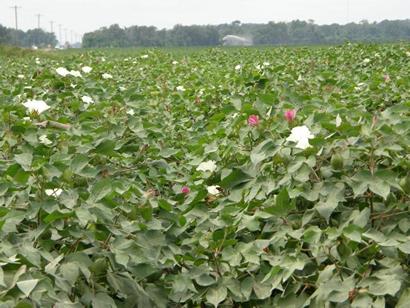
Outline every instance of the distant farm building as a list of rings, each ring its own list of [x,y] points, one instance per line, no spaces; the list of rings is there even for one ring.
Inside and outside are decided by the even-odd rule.
[[[234,35],[227,35],[222,39],[224,47],[225,46],[250,46],[252,45],[252,41],[251,40],[247,38]]]

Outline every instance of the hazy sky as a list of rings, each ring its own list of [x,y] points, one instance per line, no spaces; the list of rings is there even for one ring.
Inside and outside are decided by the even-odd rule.
[[[21,7],[18,12],[20,30],[37,27],[37,19],[36,14],[42,14],[41,21],[41,27],[50,30],[50,20],[56,21],[54,29],[58,30],[58,24],[62,24],[63,28],[67,28],[81,34],[90,31],[115,23],[125,26],[136,25],[152,25],[162,28],[169,28],[176,24],[214,24],[230,22],[237,20],[244,22],[290,21],[296,19],[308,20],[313,18],[318,24],[337,23],[344,23],[366,19],[370,21],[379,21],[385,19],[403,19],[410,18],[410,0],[0,0],[0,24],[12,27],[14,26],[14,12],[9,6],[17,5]]]

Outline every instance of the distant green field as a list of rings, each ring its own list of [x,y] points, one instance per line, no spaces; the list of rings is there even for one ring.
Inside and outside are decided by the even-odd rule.
[[[36,52],[0,47],[0,307],[341,307],[407,307],[410,300],[409,270],[410,234],[410,44],[364,45],[347,44],[327,47],[270,48],[109,49]]]

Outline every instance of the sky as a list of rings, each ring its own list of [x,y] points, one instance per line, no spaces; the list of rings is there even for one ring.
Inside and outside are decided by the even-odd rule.
[[[210,24],[229,23],[237,19],[242,22],[265,23],[270,21],[313,20],[319,24],[358,22],[365,19],[371,22],[387,19],[403,19],[410,18],[410,0],[405,0],[0,0],[0,24],[13,28],[15,24],[14,10],[10,6],[19,6],[18,13],[18,25],[20,29],[36,28],[38,20],[36,14],[41,14],[40,21],[40,27],[50,32],[51,26],[50,21],[54,21],[54,30],[59,36],[58,25],[61,24],[63,36],[66,28],[69,37],[72,32],[79,35],[116,23],[121,26],[142,25],[153,25],[159,28],[171,28],[176,24]]]

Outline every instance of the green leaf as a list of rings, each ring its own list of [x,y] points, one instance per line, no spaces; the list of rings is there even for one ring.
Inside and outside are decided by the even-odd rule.
[[[71,262],[67,263],[65,263],[60,266],[60,271],[64,279],[65,279],[72,285],[74,285],[79,275],[79,268],[78,264]]]
[[[410,302],[410,288],[406,288],[402,293],[396,306],[396,308],[407,308]]]
[[[98,202],[112,192],[112,180],[107,179],[103,179],[98,182],[93,186],[92,187],[90,193],[90,199],[94,202]]]
[[[85,155],[81,154],[77,154],[73,159],[71,163],[71,167],[74,173],[80,173],[87,165],[89,161],[89,158]]]
[[[256,165],[266,159],[274,156],[280,149],[280,148],[275,145],[273,141],[268,139],[259,144],[258,146],[253,149],[251,153],[250,158],[253,164]]]
[[[359,243],[361,242],[361,238],[362,232],[361,228],[352,224],[344,228],[343,232],[343,236],[344,235],[351,240]]]
[[[17,282],[17,287],[24,293],[26,297],[29,297],[31,293],[38,283],[39,281],[39,279],[32,279],[30,280],[26,280]]]
[[[377,174],[373,175],[368,171],[361,171],[352,178],[353,182],[351,185],[355,195],[356,196],[363,194],[368,188],[374,193],[386,199],[390,192],[390,186],[389,182],[391,179],[387,177],[387,181],[382,179],[384,177],[378,177]]]
[[[116,154],[115,150],[116,142],[112,140],[105,140],[99,144],[95,149],[95,152],[98,153],[108,156],[113,156]]]
[[[179,152],[179,150],[178,149],[170,148],[166,148],[168,149],[163,149],[159,154],[160,156],[164,158],[168,158],[172,156],[173,156]]]
[[[249,182],[252,178],[249,174],[240,169],[234,169],[229,175],[222,180],[220,186],[226,189],[231,189],[236,187],[242,184]]]
[[[30,171],[33,158],[33,157],[32,153],[21,153],[23,154],[18,154],[14,157],[16,162],[22,167],[24,171]]]
[[[331,215],[337,207],[339,203],[344,201],[344,184],[342,183],[337,183],[337,184],[333,186],[330,190],[326,199],[327,200],[320,201],[315,207],[315,208],[320,215],[321,215],[328,223]]]
[[[398,246],[398,247],[402,252],[406,254],[410,254],[410,241],[403,243]]]
[[[375,177],[369,182],[369,189],[376,194],[383,197],[386,200],[388,196],[390,193],[390,184]]]
[[[95,308],[117,308],[117,306],[112,298],[105,293],[97,293],[97,294],[92,300],[92,307]]]
[[[165,200],[162,199],[158,201],[159,206],[163,209],[168,212],[171,212],[172,210],[172,205]]]
[[[49,223],[53,222],[57,220],[65,219],[73,216],[75,214],[72,212],[67,212],[53,211],[53,212],[45,217],[44,220],[45,223]]]
[[[212,285],[216,283],[216,280],[214,278],[207,274],[203,274],[201,275],[195,279],[198,284],[198,285],[203,286],[208,286]]]
[[[284,216],[288,214],[291,210],[295,209],[295,202],[291,201],[288,192],[286,188],[284,188],[276,197],[274,206],[266,208],[266,212],[267,212],[274,215],[280,216]]]
[[[7,288],[7,287],[4,280],[4,273],[2,268],[0,266],[0,286],[6,288]]]
[[[268,283],[260,283],[255,281],[253,285],[253,289],[257,298],[261,300],[268,298],[271,296],[272,289],[272,285]]]
[[[222,286],[217,286],[219,287],[214,287],[209,289],[206,294],[206,298],[208,303],[212,304],[214,307],[218,307],[219,304],[225,300],[228,294],[227,289],[226,287]]]
[[[376,282],[370,284],[369,289],[369,293],[372,294],[376,296],[381,296],[388,295],[395,296],[398,291],[400,290],[401,286],[401,282],[397,280],[393,279],[387,280],[388,279]]]

